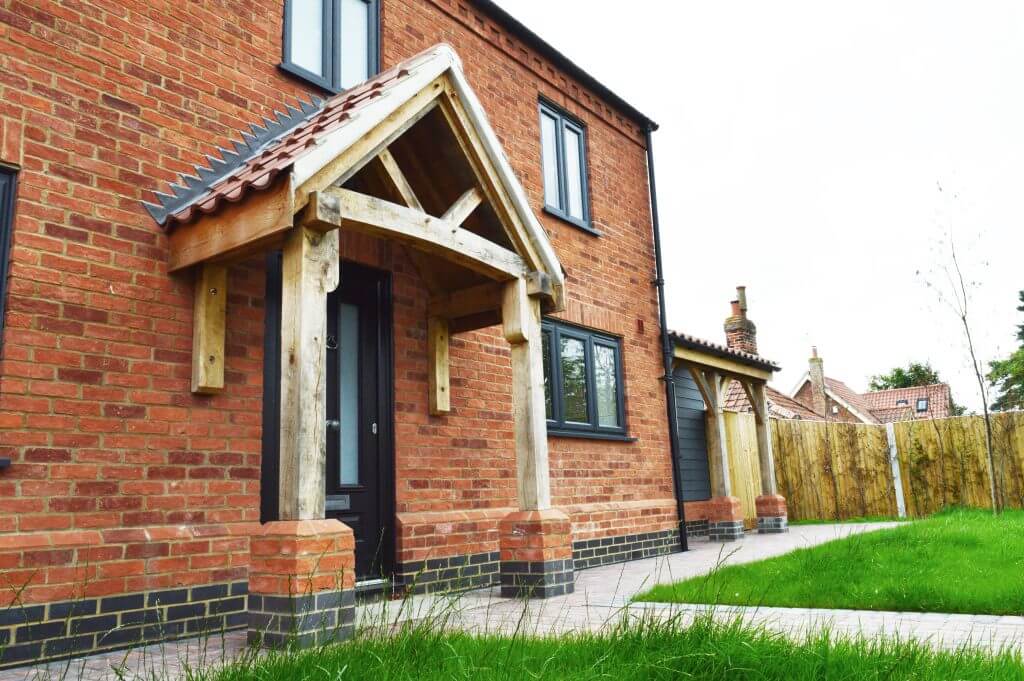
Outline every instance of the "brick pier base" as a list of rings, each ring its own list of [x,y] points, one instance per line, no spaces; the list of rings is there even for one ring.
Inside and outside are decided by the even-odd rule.
[[[758,534],[779,534],[788,532],[788,512],[786,499],[779,495],[765,495],[757,497],[755,502],[758,522]]]
[[[714,497],[708,503],[708,536],[711,541],[728,542],[739,540],[744,537],[744,521],[741,503],[738,498],[731,496],[725,497]]]
[[[355,599],[354,537],[351,529],[336,519],[307,521],[283,521],[268,523],[252,538],[249,574],[249,595],[248,642],[271,647],[294,645],[305,647],[350,638],[354,631]]]
[[[500,522],[500,566],[501,596],[506,597],[520,597],[545,598],[563,595],[574,592],[574,565],[572,547],[571,523],[567,515],[553,509],[542,511],[520,511],[509,514]]]

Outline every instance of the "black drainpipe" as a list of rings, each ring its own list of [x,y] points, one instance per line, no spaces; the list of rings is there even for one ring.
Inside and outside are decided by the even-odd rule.
[[[656,266],[656,277],[654,281],[658,291],[660,327],[664,368],[664,381],[666,397],[666,407],[669,429],[672,475],[679,520],[679,532],[682,550],[687,552],[688,548],[681,476],[678,466],[679,457],[677,421],[675,411],[675,390],[673,366],[674,360],[674,351],[667,324],[664,278],[660,236],[659,219],[653,152],[653,136],[654,126],[648,125],[645,132],[646,138],[648,172]]]

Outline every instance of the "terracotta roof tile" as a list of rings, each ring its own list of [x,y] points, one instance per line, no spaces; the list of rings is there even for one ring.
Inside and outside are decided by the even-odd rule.
[[[289,167],[308,149],[315,147],[320,137],[341,127],[358,116],[360,108],[382,96],[412,73],[420,63],[430,58],[436,47],[432,47],[365,82],[326,100],[300,103],[299,109],[289,106],[287,114],[278,114],[276,122],[264,118],[264,126],[252,128],[254,134],[240,132],[243,142],[235,142],[235,151],[221,150],[222,159],[210,157],[210,167],[197,167],[195,177],[182,177],[179,184],[172,186],[173,195],[156,193],[161,205],[144,204],[154,218],[168,230],[219,209],[223,204],[237,202],[251,192],[266,189],[280,173]]]
[[[840,399],[851,406],[869,423],[879,423],[872,413],[870,406],[861,395],[839,380],[825,377],[825,381],[827,389]]]
[[[945,418],[950,416],[950,387],[946,384],[934,384],[925,386],[871,392],[863,394],[862,398],[877,418],[884,423],[919,418]],[[917,412],[916,407],[917,399],[928,398],[928,409],[924,412]],[[896,404],[904,400],[907,404]]]
[[[770,416],[782,419],[792,419],[821,421],[825,419],[807,406],[767,385],[766,390]],[[752,409],[743,387],[736,381],[732,381],[725,399],[725,408],[742,412],[751,412]]]
[[[733,359],[744,364],[771,371],[777,371],[781,368],[770,360],[755,354],[738,350],[684,333],[669,331],[670,338],[675,342],[689,348],[707,352],[713,355]]]

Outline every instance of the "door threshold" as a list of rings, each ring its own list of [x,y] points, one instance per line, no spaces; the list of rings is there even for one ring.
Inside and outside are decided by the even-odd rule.
[[[367,592],[380,591],[388,584],[389,580],[381,578],[369,579],[356,582],[355,587],[357,594]]]

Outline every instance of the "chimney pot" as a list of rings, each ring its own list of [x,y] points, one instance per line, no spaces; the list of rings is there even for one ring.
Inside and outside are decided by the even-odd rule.
[[[744,286],[737,286],[737,299],[731,301],[731,315],[725,322],[724,328],[726,336],[726,343],[728,348],[758,355],[756,332],[756,326],[747,317],[746,295]]]

